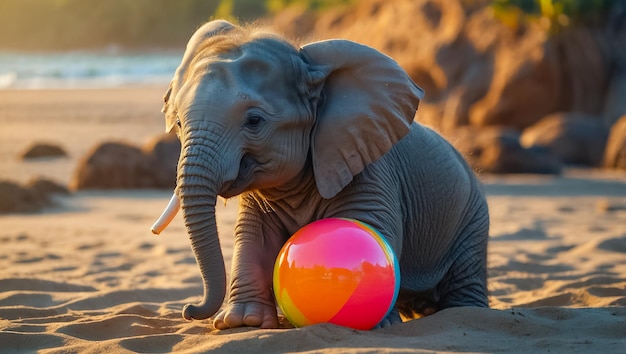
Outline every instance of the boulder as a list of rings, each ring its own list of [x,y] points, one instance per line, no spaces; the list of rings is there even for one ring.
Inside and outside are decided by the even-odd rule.
[[[153,188],[173,189],[176,184],[177,168],[181,147],[180,141],[175,134],[171,133],[157,136],[151,140],[142,147],[143,152],[151,162],[152,166],[151,171],[153,175],[154,184]]]
[[[278,32],[286,34],[292,38],[301,39],[308,37],[315,25],[317,14],[301,4],[296,3],[283,10],[278,12],[271,20],[270,26]]]
[[[109,189],[150,188],[154,186],[150,162],[139,148],[125,143],[111,142],[106,142],[94,147],[79,163],[70,183],[70,188],[75,190],[90,189]]]
[[[26,187],[32,190],[41,195],[46,195],[46,196],[54,194],[65,195],[71,194],[67,187],[45,178],[39,178],[35,178],[29,181],[26,185]]]
[[[561,111],[579,111],[594,115],[603,114],[609,82],[613,75],[611,69],[614,47],[601,29],[586,27],[569,27],[555,34],[549,34],[538,24],[521,20],[517,16],[514,24],[496,19],[492,8],[484,2],[456,0],[416,0],[408,1],[362,0],[351,7],[322,14],[317,17],[309,35],[293,32],[296,36],[320,39],[341,37],[369,45],[393,57],[426,92],[422,103],[442,113],[438,115],[421,115],[420,121],[446,134],[463,125],[484,126],[507,126],[521,130],[535,123],[546,115]],[[621,82],[615,82],[611,111],[621,110],[623,100],[619,99],[622,88]],[[281,19],[277,16],[276,22],[281,29]]]
[[[612,51],[613,65],[612,71],[610,75],[610,82],[606,96],[603,117],[604,115],[605,126],[610,127],[621,117],[626,114],[626,83],[626,3],[622,2],[620,6],[616,5],[612,12],[608,22],[610,45]]]
[[[624,115],[615,123],[611,129],[605,151],[603,165],[608,168],[614,168],[626,170],[626,115]]]
[[[369,45],[393,57],[426,92],[421,106],[429,105],[443,113],[438,115],[421,115],[420,121],[443,132],[451,131],[454,127],[469,124],[469,107],[485,95],[490,85],[493,69],[493,48],[503,33],[512,32],[492,17],[487,8],[470,5],[469,2],[456,0],[423,0],[405,1],[361,0],[353,8],[325,12],[317,20],[311,38],[320,39],[341,37]]]
[[[26,213],[38,211],[49,204],[49,199],[44,195],[37,193],[37,191],[21,186],[16,183],[8,181],[0,181],[0,213]]]
[[[143,188],[166,189],[174,189],[176,182],[176,172],[178,159],[180,152],[180,142],[174,134],[166,134],[155,137],[141,148],[126,143],[112,142],[105,142],[94,147],[79,163],[70,182],[70,188],[78,190],[85,189],[139,189]]]
[[[59,146],[55,144],[45,143],[34,143],[25,150],[21,155],[21,159],[27,159],[47,157],[63,157],[68,156],[64,149]]]
[[[606,127],[610,127],[621,117],[626,114],[626,62],[621,70],[616,70],[611,80],[606,97],[605,105],[603,115],[603,119]]]
[[[548,114],[564,110],[583,112],[593,115],[599,115],[603,110],[609,75],[610,61],[606,41],[594,31],[582,28],[569,30],[556,36],[546,36],[543,32],[536,30],[528,30],[520,39],[507,44],[503,42],[496,48],[494,73],[488,93],[470,109],[470,123],[477,126],[502,125],[523,129],[535,123]]]
[[[468,42],[461,38],[467,14],[459,0],[424,0],[406,1],[362,0],[353,8],[331,11],[320,16],[313,29],[315,38],[345,38],[369,45],[393,57],[428,93],[426,100],[434,100],[440,98],[441,92],[454,83],[466,72],[465,68],[473,58],[473,49]],[[464,55],[464,60],[458,60],[460,50]]]
[[[531,28],[524,35],[508,43],[503,42],[494,49],[494,61],[493,74],[488,90],[485,95],[470,108],[469,115],[470,124],[476,126],[500,125],[521,129],[532,124],[541,117],[558,109],[560,91],[559,87],[560,79],[559,72],[553,69],[558,63],[557,54],[555,48],[546,44],[544,36],[538,31]]]
[[[53,181],[41,178],[37,178],[32,180],[24,186],[8,181],[0,181],[0,214],[5,213],[27,213],[39,211],[43,208],[54,204],[50,196],[53,194],[69,194],[67,188]]]
[[[546,44],[553,46],[558,54],[556,64],[552,69],[560,73],[559,98],[559,107],[561,111],[581,112],[596,116],[601,116],[604,108],[608,88],[612,75],[611,71],[612,61],[611,45],[602,31],[597,29],[573,26],[557,36],[549,37]]]
[[[459,128],[452,134],[448,138],[462,154],[473,168],[479,172],[483,172],[499,174],[520,173],[559,174],[563,168],[559,160],[544,149],[538,148],[523,148],[519,141],[520,133],[514,129],[503,127],[496,127],[478,128],[467,126]]]
[[[593,166],[601,166],[606,143],[608,138],[608,132],[600,118],[577,112],[557,113],[546,116],[532,126],[523,131],[520,140],[523,147],[530,148],[545,148],[560,159],[564,164],[571,164]]]

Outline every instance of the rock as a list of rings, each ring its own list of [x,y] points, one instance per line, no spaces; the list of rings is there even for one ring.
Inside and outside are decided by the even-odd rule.
[[[528,149],[521,146],[519,140],[520,133],[511,128],[501,127],[478,128],[466,126],[459,128],[452,134],[448,138],[465,157],[470,165],[479,172],[503,174],[508,173],[525,173],[560,174],[562,167],[560,161],[546,150],[536,148]]]
[[[65,187],[53,181],[42,178],[37,178],[28,182],[26,185],[22,186],[16,183],[7,181],[0,181],[0,214],[5,213],[28,213],[38,211],[45,207],[54,205],[53,200],[49,197],[53,194],[61,194],[66,195],[70,193]]]
[[[619,4],[615,4],[608,22],[610,46],[612,50],[613,66],[612,71],[610,75],[611,81],[608,88],[604,109],[604,119],[606,127],[611,127],[619,118],[626,114],[626,83],[626,1]]]
[[[80,161],[70,183],[70,188],[75,190],[90,189],[115,189],[119,188],[123,189],[134,188],[150,188],[154,186],[151,170],[150,162],[139,148],[125,143],[107,142],[95,147]]]
[[[553,69],[560,72],[560,88],[559,107],[562,111],[582,112],[595,116],[601,116],[604,108],[607,90],[612,76],[611,71],[611,45],[602,31],[590,28],[580,27],[571,27],[557,36],[549,37],[546,44],[555,47],[558,54],[557,62]]]
[[[457,126],[469,124],[468,112],[471,106],[485,95],[489,87],[493,69],[493,47],[502,33],[510,31],[490,15],[488,9],[470,6],[468,2],[456,0],[420,0],[406,1],[362,0],[353,7],[343,11],[337,10],[322,14],[316,23],[312,37],[319,39],[340,37],[356,41],[373,47],[394,58],[426,92],[422,105],[437,106],[442,115],[421,115],[420,121],[441,131],[446,132]]]
[[[603,116],[605,125],[606,127],[610,127],[621,117],[626,114],[626,66],[622,70],[617,70],[613,76],[607,92]]]
[[[541,33],[534,31],[528,31],[525,36],[507,45],[498,46],[495,50],[493,75],[488,93],[470,109],[469,118],[471,124],[475,126],[500,125],[521,129],[532,124],[542,116],[558,109],[559,85],[559,72],[552,69],[558,64],[554,48],[545,45],[545,40]]]
[[[435,116],[421,114],[420,121],[446,134],[463,125],[484,126],[507,126],[522,130],[549,114],[561,111],[581,111],[595,116],[603,113],[614,54],[614,46],[600,28],[571,27],[552,35],[536,24],[516,20],[515,26],[509,26],[494,17],[493,8],[480,1],[446,0],[415,0],[409,1],[361,0],[351,7],[322,14],[317,17],[311,33],[306,36],[298,31],[297,35],[316,39],[345,38],[369,45],[393,57],[426,92],[422,103],[436,108],[442,114]],[[621,83],[615,82],[613,103],[620,105]],[[277,17],[276,23],[281,29],[283,19]]]
[[[69,195],[70,191],[66,187],[51,180],[43,178],[35,178],[27,183],[26,187],[32,190],[38,194],[48,196],[52,194]]]
[[[26,149],[21,155],[21,159],[26,159],[48,157],[64,157],[68,155],[60,146],[52,144],[46,143],[35,143]]]
[[[620,203],[607,199],[601,199],[596,202],[596,211],[599,213],[608,213],[622,211],[626,211],[626,204]]]
[[[15,183],[7,181],[0,181],[0,213],[24,213],[35,212],[50,204],[50,201],[46,195],[40,193],[36,190],[23,187]]]
[[[624,115],[615,123],[611,129],[605,151],[603,165],[608,168],[626,169],[626,115]]]
[[[545,148],[560,159],[563,163],[593,166],[601,166],[606,143],[608,138],[608,131],[604,126],[600,117],[591,116],[583,113],[572,112],[570,113],[559,113],[548,115],[532,126],[524,130],[520,139],[522,146],[529,148]]]
[[[106,142],[94,147],[79,163],[75,171],[69,188],[76,190],[85,189],[134,189],[138,188],[173,189],[176,183],[176,174],[178,159],[180,152],[180,143],[175,134],[164,134],[154,138],[141,148],[126,143]]]
[[[313,29],[316,19],[315,13],[308,9],[301,4],[296,3],[281,11],[276,14],[269,25],[278,32],[288,34],[291,38],[301,39],[308,36]]]
[[[154,188],[160,188],[173,189],[176,184],[177,168],[181,147],[179,139],[174,133],[169,134],[164,134],[156,137],[142,147],[142,151],[151,161],[152,167],[151,171],[153,175],[154,183]]]
[[[393,57],[428,93],[427,100],[434,100],[439,98],[441,91],[458,81],[458,76],[463,75],[468,64],[472,59],[473,50],[467,41],[460,40],[466,19],[465,10],[459,0],[424,0],[406,1],[362,0],[353,8],[322,14],[314,27],[315,38],[345,38],[369,45]],[[458,60],[459,50],[465,52],[464,60]]]

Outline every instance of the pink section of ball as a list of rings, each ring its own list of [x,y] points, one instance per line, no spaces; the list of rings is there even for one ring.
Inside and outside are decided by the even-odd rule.
[[[343,307],[329,322],[357,329],[370,329],[375,326],[387,315],[395,301],[397,295],[394,290],[397,280],[393,264],[381,265],[375,265],[364,262],[363,267],[364,278],[353,292],[350,298]]]
[[[297,262],[298,266],[309,268],[320,266],[327,268],[335,268],[352,269],[359,266],[361,262],[365,261],[375,264],[384,264],[388,263],[386,255],[380,251],[380,247],[367,229],[361,227],[351,220],[338,218],[329,218],[316,221],[308,225],[297,233],[297,238],[291,239],[292,247],[288,263]],[[357,246],[359,252],[351,252]]]

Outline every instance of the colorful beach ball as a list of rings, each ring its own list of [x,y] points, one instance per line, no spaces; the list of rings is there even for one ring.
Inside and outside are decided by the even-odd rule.
[[[320,323],[331,323],[356,329],[370,329],[377,325],[391,310],[395,302],[399,291],[400,277],[398,261],[393,251],[382,235],[369,225],[353,219],[329,218],[316,221],[307,225],[296,232],[281,249],[275,263],[273,278],[274,292],[279,307],[290,322],[297,327]]]

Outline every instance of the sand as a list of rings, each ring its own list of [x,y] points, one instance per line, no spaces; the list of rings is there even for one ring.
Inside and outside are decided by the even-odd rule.
[[[626,349],[626,173],[571,168],[562,176],[479,176],[485,183],[491,214],[491,240],[489,254],[490,309],[456,308],[381,330],[360,331],[324,324],[298,329],[263,330],[252,328],[215,331],[207,321],[185,321],[179,313],[186,302],[198,302],[202,292],[199,273],[179,216],[161,236],[152,235],[148,229],[169,199],[170,191],[89,191],[56,198],[57,205],[35,214],[0,215],[0,352],[258,352],[325,352],[329,353],[404,352],[570,353],[575,352],[623,353]],[[105,140],[127,141],[140,145],[163,130],[163,118],[159,112],[163,87],[104,90],[64,91],[0,91],[0,180],[26,181],[39,174],[67,184],[78,160],[94,145]],[[218,226],[228,270],[232,253],[232,232],[237,210],[236,199],[218,204]],[[67,150],[70,157],[26,162],[17,159],[20,152],[37,140],[57,143]]]

